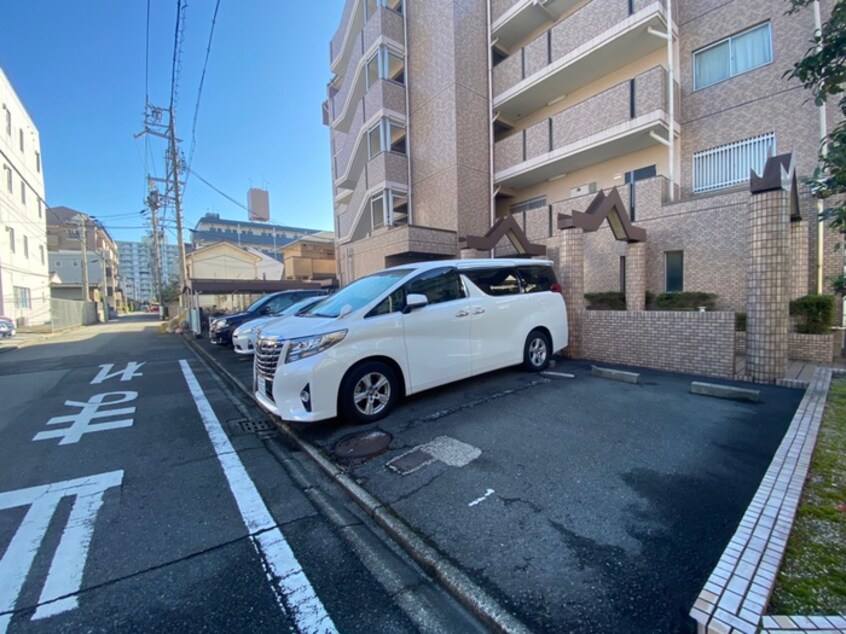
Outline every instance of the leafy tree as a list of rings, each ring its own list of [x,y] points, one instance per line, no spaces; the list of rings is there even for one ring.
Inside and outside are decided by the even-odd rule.
[[[179,285],[179,281],[172,281],[165,286],[162,288],[163,301],[167,303],[179,301],[180,292]]]
[[[815,35],[812,45],[801,60],[795,63],[793,69],[786,74],[799,80],[805,88],[811,90],[817,106],[823,106],[830,99],[836,99],[841,114],[846,115],[846,96],[843,91],[846,80],[846,0],[836,0],[830,18],[822,24],[821,32]],[[827,137],[827,153],[820,152],[820,163],[810,183],[813,194],[819,198],[826,199],[835,196],[833,203],[824,210],[823,218],[830,221],[830,226],[846,234],[846,198],[837,195],[846,193],[846,120],[841,120]],[[793,14],[813,3],[813,0],[789,0],[791,6],[787,14]]]

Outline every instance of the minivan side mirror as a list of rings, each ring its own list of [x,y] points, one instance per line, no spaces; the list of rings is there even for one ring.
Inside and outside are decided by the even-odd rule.
[[[423,294],[417,294],[413,293],[408,295],[407,294],[405,308],[403,312],[407,313],[420,308],[424,307],[430,303],[427,296]]]

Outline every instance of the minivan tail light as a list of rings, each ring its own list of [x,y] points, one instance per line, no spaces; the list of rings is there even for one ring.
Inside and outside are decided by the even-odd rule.
[[[550,287],[550,291],[558,293],[563,294],[563,290],[562,286],[558,283],[553,283]]]

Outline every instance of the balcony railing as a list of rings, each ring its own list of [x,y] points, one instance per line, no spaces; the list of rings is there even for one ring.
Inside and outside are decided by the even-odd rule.
[[[646,11],[643,16],[663,10],[664,0],[593,0],[512,54],[493,69],[494,95],[499,96],[513,88],[522,81],[535,75],[569,55],[584,45],[610,30],[615,29],[626,20],[651,7],[653,11]],[[653,38],[654,49],[659,47],[660,39],[646,33],[644,28],[641,38]],[[620,65],[635,59],[630,55],[616,61]],[[612,34],[596,46],[604,45],[614,37]],[[649,50],[636,51],[642,55]]]
[[[361,6],[363,0],[346,0],[343,10],[338,30],[336,32],[330,42],[330,65],[334,66],[337,59],[343,51],[345,39],[353,35],[348,32],[355,26],[351,23],[353,16],[353,10]]]
[[[354,88],[364,84],[366,69],[362,61],[363,55],[372,49],[375,43],[381,39],[404,45],[404,26],[402,16],[388,8],[380,8],[368,21],[356,37],[358,41],[350,57],[338,91],[330,99],[330,115],[333,123],[347,112],[350,96]]]
[[[589,138],[648,113],[658,110],[666,110],[666,92],[667,71],[661,67],[655,67],[631,80],[624,81],[588,99],[562,111],[495,144],[495,170],[496,174],[569,145]]]
[[[707,192],[732,186],[749,181],[751,170],[755,170],[757,174],[761,174],[767,159],[775,154],[775,133],[770,133],[737,142],[720,146],[694,154],[693,161],[693,193]]]
[[[338,130],[333,133],[333,140],[335,152],[333,177],[337,179],[344,175],[348,172],[350,161],[357,149],[366,151],[366,147],[362,145],[365,141],[366,130],[362,129],[365,122],[381,111],[399,114],[404,116],[406,112],[404,87],[398,83],[386,80],[380,80],[370,88],[359,102],[355,112],[350,122],[348,134]]]

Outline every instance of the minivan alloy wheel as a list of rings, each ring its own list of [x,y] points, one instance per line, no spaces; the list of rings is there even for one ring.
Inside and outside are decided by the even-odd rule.
[[[354,422],[363,423],[373,422],[382,418],[390,413],[401,394],[401,384],[393,367],[380,360],[369,360],[361,363],[350,370],[342,382],[339,393],[339,408],[341,415]]]
[[[548,336],[540,330],[534,330],[529,335],[526,341],[524,351],[524,368],[530,371],[542,371],[548,366],[550,350],[551,345]]]
[[[371,416],[380,414],[390,402],[391,392],[391,384],[387,377],[380,373],[376,372],[370,372],[361,377],[355,387],[353,398],[356,408],[363,414],[367,416]]]

